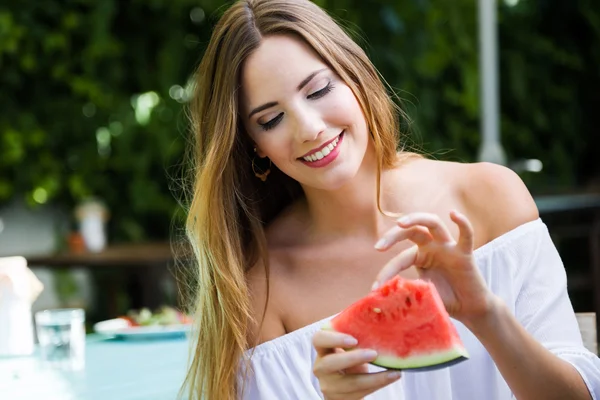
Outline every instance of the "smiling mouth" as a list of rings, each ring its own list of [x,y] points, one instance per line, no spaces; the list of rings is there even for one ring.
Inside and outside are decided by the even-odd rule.
[[[320,149],[306,156],[298,158],[307,162],[314,162],[322,159],[326,157],[336,148],[340,141],[340,139],[344,131],[338,136],[328,144],[324,146]]]

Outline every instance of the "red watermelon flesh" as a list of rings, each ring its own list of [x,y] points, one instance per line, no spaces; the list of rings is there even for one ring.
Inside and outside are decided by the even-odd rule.
[[[331,320],[324,328],[348,334],[358,339],[358,348],[373,349],[379,353],[373,364],[390,369],[435,369],[445,367],[467,359],[468,354],[449,316],[437,291],[432,283],[421,280],[407,280],[397,276],[347,308]]]

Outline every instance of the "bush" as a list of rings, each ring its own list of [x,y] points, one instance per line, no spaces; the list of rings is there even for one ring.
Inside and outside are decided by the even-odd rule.
[[[167,236],[174,211],[178,209],[174,194],[187,128],[182,109],[187,81],[208,41],[213,21],[222,9],[220,1],[164,0],[97,1],[87,0],[25,0],[0,8],[0,108],[0,203],[21,195],[32,205],[54,202],[70,207],[91,194],[106,200],[112,212],[111,236],[116,240],[139,240]],[[545,163],[544,174],[523,177],[534,190],[573,188],[600,174],[594,151],[600,143],[593,117],[600,104],[600,46],[600,7],[597,1],[528,0],[513,6],[500,5],[502,138],[509,159],[538,158]],[[401,1],[323,0],[317,2],[345,21],[381,71],[403,99],[405,107],[414,120],[410,130],[424,149],[446,159],[474,161],[479,144],[479,97],[476,0]]]

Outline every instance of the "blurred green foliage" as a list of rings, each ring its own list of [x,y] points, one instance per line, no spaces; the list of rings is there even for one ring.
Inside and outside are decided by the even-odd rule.
[[[111,211],[111,235],[114,240],[137,240],[167,236],[177,206],[179,165],[186,140],[186,120],[182,108],[187,80],[201,56],[216,18],[224,7],[221,0],[23,0],[0,7],[0,204],[21,195],[32,205],[53,202],[69,207],[92,194],[105,200]],[[524,177],[532,188],[573,188],[600,174],[595,152],[600,140],[594,118],[600,104],[600,4],[595,0],[523,0],[510,7],[499,1],[499,32],[501,52],[502,137],[509,159],[538,158],[544,162],[544,173]],[[407,0],[403,1],[321,0],[317,1],[350,28],[390,84],[397,90],[414,122],[410,127],[423,148],[441,158],[474,161],[479,145],[479,101],[477,15],[477,0]]]
[[[522,177],[534,192],[563,191],[587,185],[591,179],[600,177],[600,166],[595,151],[600,145],[600,132],[593,118],[600,108],[600,3],[596,0],[498,0],[498,7],[502,141],[509,161],[535,158],[543,161],[544,169],[542,174],[523,173]],[[388,82],[404,100],[404,106],[413,118],[412,132],[425,150],[436,153],[443,159],[475,161],[480,142],[478,8],[478,0],[415,0],[397,1],[321,0],[320,3],[360,30],[369,54]]]
[[[190,19],[190,11],[196,2],[191,0],[137,1],[46,0],[14,2],[0,11],[0,150],[0,201],[5,201],[16,195],[24,195],[30,204],[56,202],[69,206],[93,194],[104,199],[111,211],[111,230],[115,239],[140,240],[153,236],[166,237],[176,203],[168,187],[173,183],[170,171],[180,160],[184,144],[185,122],[180,103],[168,96],[172,85],[185,86],[186,79],[200,55],[198,45],[209,33],[207,23],[196,25]],[[148,109],[154,105],[148,117]]]

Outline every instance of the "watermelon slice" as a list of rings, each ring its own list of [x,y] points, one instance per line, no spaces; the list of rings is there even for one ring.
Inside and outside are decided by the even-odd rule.
[[[449,316],[437,291],[432,283],[421,280],[407,280],[397,276],[368,295],[350,306],[330,320],[323,328],[351,335],[358,340],[358,348],[372,349],[378,351],[378,357],[371,363],[388,369],[409,370],[429,370],[443,368],[468,359],[468,354]]]

